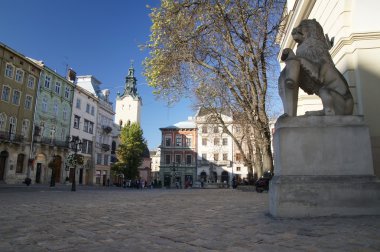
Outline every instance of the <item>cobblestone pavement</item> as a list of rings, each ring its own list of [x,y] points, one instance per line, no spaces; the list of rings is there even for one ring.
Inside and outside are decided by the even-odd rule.
[[[374,251],[380,251],[380,216],[354,217],[329,217],[305,219],[274,219],[268,215],[268,193],[245,192],[229,189],[217,189],[167,190],[163,189],[143,190],[127,190],[120,188],[96,189],[87,189],[79,188],[77,192],[72,192],[67,188],[31,188],[0,188],[0,251],[22,251],[26,252],[59,251],[205,251]]]

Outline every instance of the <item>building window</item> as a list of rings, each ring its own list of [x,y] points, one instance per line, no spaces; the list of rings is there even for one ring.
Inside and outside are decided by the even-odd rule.
[[[56,94],[60,94],[61,87],[61,83],[60,82],[56,82],[55,85],[55,92]]]
[[[191,138],[190,137],[186,137],[186,147],[191,147]]]
[[[223,161],[227,161],[228,159],[228,154],[227,153],[223,153]]]
[[[45,76],[45,78],[44,87],[48,89],[50,88],[51,77],[47,76]]]
[[[20,83],[24,82],[23,81],[24,72],[20,69],[17,69],[16,71],[15,80]]]
[[[69,99],[70,95],[70,88],[69,87],[65,87],[64,97],[67,99]]]
[[[106,155],[105,153],[104,158],[104,165],[108,165],[109,161],[109,155]]]
[[[175,157],[175,161],[177,164],[181,164],[181,155],[176,154]]]
[[[65,105],[62,110],[62,114],[63,120],[67,120],[68,118],[67,108]]]
[[[222,140],[222,144],[225,146],[228,145],[228,139],[227,138],[223,138]]]
[[[32,96],[28,95],[26,95],[25,100],[24,106],[26,110],[27,109],[30,110],[32,106]]]
[[[0,113],[0,131],[4,131],[5,130],[6,120],[7,117],[6,116],[4,113]]]
[[[90,113],[90,104],[87,103],[86,106],[86,113]]]
[[[207,154],[206,153],[202,153],[202,160],[205,161],[207,160]]]
[[[86,154],[87,152],[87,150],[88,140],[84,139],[82,139],[82,151],[81,149],[82,153]]]
[[[202,126],[202,133],[207,133],[207,126]]]
[[[102,162],[102,154],[98,153],[97,154],[97,164],[99,164],[99,166]]]
[[[61,140],[64,141],[66,140],[66,132],[65,128],[62,128],[61,131]]]
[[[84,132],[88,132],[88,128],[89,122],[88,120],[84,119],[84,123],[83,130]]]
[[[74,117],[74,126],[73,127],[77,129],[79,129],[80,121],[80,117],[76,115]]]
[[[218,133],[219,131],[219,127],[217,126],[216,125],[213,129],[214,134],[215,133]]]
[[[8,102],[9,101],[10,91],[11,93],[10,88],[11,87],[5,86],[3,86],[1,99],[4,101]]]
[[[89,122],[88,129],[88,133],[94,134],[93,133],[94,123],[93,122]]]
[[[219,155],[220,154],[216,153],[214,155],[214,161],[218,161],[219,159]]]
[[[17,158],[16,171],[16,173],[21,173],[23,172],[23,168],[25,157],[25,155],[23,154],[19,154]]]
[[[24,119],[22,123],[22,128],[21,130],[23,137],[27,138],[28,137],[28,133],[30,124],[29,120],[25,119]]]
[[[182,135],[176,135],[176,146],[182,146]]]
[[[207,138],[202,138],[202,144],[203,146],[207,146]]]
[[[186,164],[191,164],[192,162],[192,155],[186,155]]]
[[[171,146],[171,137],[169,136],[165,136],[165,146]]]
[[[43,97],[42,102],[42,110],[43,112],[47,112],[47,107],[48,101],[47,97]]]
[[[218,138],[214,138],[214,145],[216,145],[216,146],[220,144],[220,139]]]
[[[236,133],[240,133],[241,129],[239,126],[235,126],[237,127],[235,129]]]
[[[9,64],[6,64],[5,75],[7,77],[12,79],[13,77],[14,68],[13,65]]]
[[[17,119],[14,117],[10,117],[9,124],[9,131],[11,134],[11,139],[13,139],[16,131]]]
[[[15,105],[19,105],[20,101],[21,94],[20,91],[16,90],[13,91],[12,103]]]
[[[94,115],[94,111],[95,109],[93,105],[91,108],[91,115]]]
[[[53,107],[53,114],[56,118],[58,115],[58,103],[55,99]]]
[[[34,76],[29,76],[28,79],[27,87],[31,89],[34,89],[35,81],[35,80]]]
[[[88,141],[87,150],[87,154],[92,154],[93,148],[93,142],[92,141]]]
[[[241,171],[241,167],[236,167],[236,171],[239,172]]]
[[[78,98],[77,97],[76,103],[76,107],[77,109],[81,109],[81,100]]]
[[[169,155],[165,155],[165,164],[170,164],[171,162],[171,156]]]

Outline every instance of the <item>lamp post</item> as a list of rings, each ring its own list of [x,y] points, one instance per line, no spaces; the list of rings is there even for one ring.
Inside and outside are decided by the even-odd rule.
[[[70,142],[70,147],[74,152],[75,161],[74,162],[74,168],[73,179],[71,191],[76,191],[76,182],[75,180],[76,174],[77,158],[78,160],[77,153],[82,147],[82,141],[77,137],[73,136]]]

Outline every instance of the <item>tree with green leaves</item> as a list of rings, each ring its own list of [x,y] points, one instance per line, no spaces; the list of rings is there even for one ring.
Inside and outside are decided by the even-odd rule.
[[[167,98],[169,102],[174,102],[184,96],[195,97],[196,105],[210,112],[210,122],[222,125],[225,132],[230,135],[241,154],[245,164],[251,172],[255,170],[260,176],[264,170],[273,170],[273,161],[271,149],[271,138],[268,114],[268,104],[270,84],[277,83],[278,66],[275,56],[279,52],[275,43],[276,35],[281,23],[281,17],[284,1],[272,0],[176,0],[162,0],[160,7],[152,9],[151,17],[152,22],[150,42],[145,46],[150,50],[150,55],[144,62],[145,72],[149,85],[155,88],[155,92],[158,96]],[[238,136],[229,130],[227,123],[223,121],[222,113],[227,111],[233,116],[235,126],[241,128],[243,133]]]
[[[136,179],[139,175],[138,167],[142,164],[142,156],[144,151],[147,147],[146,141],[143,136],[143,131],[138,123],[129,123],[122,127],[120,135],[120,143],[117,150],[117,154],[118,162],[112,166],[112,172],[115,174],[124,174],[124,177],[130,179]]]

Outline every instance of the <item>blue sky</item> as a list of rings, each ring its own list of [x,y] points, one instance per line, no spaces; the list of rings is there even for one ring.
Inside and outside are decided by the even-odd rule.
[[[168,109],[164,100],[156,100],[152,93],[153,89],[148,86],[143,75],[142,61],[148,56],[148,51],[142,51],[138,46],[148,41],[151,22],[149,16],[150,11],[145,5],[156,6],[160,5],[158,0],[18,0],[0,0],[1,17],[3,25],[0,31],[0,41],[15,50],[26,56],[43,61],[49,67],[64,76],[67,66],[71,67],[80,75],[93,75],[102,82],[102,89],[111,89],[111,101],[115,101],[116,93],[122,90],[131,60],[134,60],[135,74],[138,80],[138,91],[143,100],[141,119],[141,126],[150,149],[156,148],[160,144],[161,138],[159,128],[168,126],[180,121],[186,120],[195,113],[191,108],[189,101],[183,101]]]

